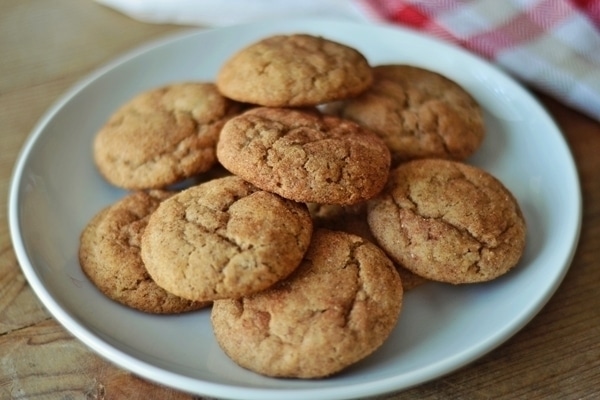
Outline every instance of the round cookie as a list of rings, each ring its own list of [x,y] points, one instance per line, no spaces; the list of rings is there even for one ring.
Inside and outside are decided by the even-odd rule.
[[[334,374],[370,355],[386,340],[398,321],[402,305],[403,291],[399,276],[390,259],[377,246],[357,236],[342,232],[316,229],[303,262],[291,276],[265,291],[237,300],[216,300],[211,311],[211,319],[216,339],[226,354],[240,366],[267,376],[301,378],[320,378]]]
[[[273,192],[295,201],[346,205],[358,203],[376,195],[384,186],[389,172],[390,154],[386,145],[376,135],[353,122],[307,110],[262,107],[253,109],[229,120],[223,127],[217,147],[217,156],[222,165],[230,171],[264,190]]]
[[[114,113],[96,135],[93,150],[94,160],[101,174],[113,185],[132,190],[158,188],[163,188],[210,169],[216,162],[215,147],[221,127],[228,118],[242,111],[241,105],[222,96],[212,83],[198,83],[190,82],[156,88],[139,94],[123,105]]]
[[[154,190],[149,192],[137,192],[129,194],[117,202],[103,209],[92,218],[84,229],[80,238],[79,257],[82,270],[90,280],[100,291],[113,300],[132,308],[149,313],[164,314],[184,312],[198,309],[210,305],[184,299],[169,293],[157,285],[148,275],[140,255],[140,241],[150,215],[161,201],[171,196],[170,192]]]
[[[372,71],[365,57],[354,48],[320,37],[304,34],[272,36],[251,44],[235,54],[223,64],[217,76],[216,83],[220,91],[226,96],[239,101],[271,107],[310,106],[354,96],[368,88],[372,81]]]
[[[518,263],[524,251],[526,235],[525,221],[517,201],[505,186],[496,178],[479,168],[451,160],[425,159],[411,161],[400,165],[391,171],[387,186],[379,196],[368,203],[368,223],[376,240],[392,259],[416,274],[432,280],[456,284],[488,281],[506,273]]]
[[[408,65],[381,65],[373,68],[374,81],[370,89],[355,98],[330,106],[328,111],[357,122],[373,130],[386,142],[392,154],[392,164],[396,165],[401,162],[413,159],[426,158],[442,158],[462,161],[475,152],[483,141],[485,130],[482,110],[474,98],[460,86],[446,77],[432,71]]]
[[[142,257],[151,276],[163,288],[182,297],[198,301],[209,301],[222,298],[236,298],[265,289],[289,275],[299,264],[309,244],[312,231],[312,221],[305,205],[284,199],[277,195],[260,190],[235,175],[209,181],[182,191],[162,203],[152,215],[142,238]]]

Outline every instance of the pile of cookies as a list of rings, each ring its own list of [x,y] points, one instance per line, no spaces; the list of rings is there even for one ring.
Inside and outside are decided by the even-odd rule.
[[[169,85],[139,94],[116,111],[96,135],[93,152],[98,170],[107,181],[130,192],[124,198],[100,211],[88,224],[81,235],[79,256],[82,270],[105,295],[122,304],[148,313],[180,313],[210,307],[212,325],[220,347],[240,366],[265,375],[277,377],[318,378],[333,375],[371,354],[387,339],[399,320],[404,292],[429,280],[459,284],[489,281],[511,271],[524,253],[526,226],[517,201],[498,179],[465,161],[481,145],[485,130],[481,108],[461,86],[432,71],[408,65],[372,66],[358,50],[338,42],[306,34],[269,36],[240,50],[222,65],[215,82],[188,82]]]

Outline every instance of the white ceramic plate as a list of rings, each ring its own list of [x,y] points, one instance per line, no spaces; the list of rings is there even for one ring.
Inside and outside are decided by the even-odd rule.
[[[570,264],[578,239],[581,215],[580,189],[573,159],[559,129],[531,95],[502,72],[464,51],[399,28],[315,19],[271,22],[187,33],[145,46],[101,68],[67,93],[40,121],[23,149],[14,172],[9,201],[10,227],[16,254],[31,287],[55,318],[86,345],[116,364],[150,380],[196,394],[235,399],[337,399],[362,397],[399,390],[442,376],[482,356],[516,333],[541,309],[559,285]],[[162,84],[187,80],[213,80],[220,64],[238,48],[273,33],[316,33],[358,48],[373,65],[385,63],[408,63],[435,70],[456,81],[473,94],[484,109],[488,133],[483,146],[470,161],[499,177],[520,201],[529,229],[526,252],[517,269],[492,283],[458,287],[430,283],[407,294],[401,320],[388,341],[374,355],[330,379],[308,381],[267,378],[239,368],[220,351],[211,331],[208,311],[178,316],[151,316],[130,310],[105,299],[82,274],[77,259],[79,233],[94,214],[125,194],[109,185],[98,175],[91,158],[92,137],[115,108],[139,92]]]

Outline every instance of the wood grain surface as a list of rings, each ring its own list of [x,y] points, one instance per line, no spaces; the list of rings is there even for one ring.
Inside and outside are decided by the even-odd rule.
[[[139,23],[89,0],[1,0],[0,5],[0,399],[202,399],[149,382],[117,367],[93,352],[71,335],[49,315],[29,287],[16,260],[10,237],[7,216],[7,199],[12,170],[20,149],[36,122],[58,97],[86,74],[124,52],[150,40],[189,28]],[[600,187],[600,124],[542,95],[537,95],[562,129],[575,157],[583,190],[583,224],[579,246],[572,265],[564,281],[552,299],[528,325],[500,347],[469,365],[447,376],[401,392],[379,396],[378,400],[423,399],[592,399],[600,397]]]

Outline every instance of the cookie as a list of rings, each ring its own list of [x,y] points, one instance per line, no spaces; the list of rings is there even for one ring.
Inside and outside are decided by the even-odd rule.
[[[226,354],[240,366],[267,376],[299,378],[319,378],[332,375],[372,354],[388,337],[398,320],[402,307],[403,291],[399,276],[391,261],[377,246],[357,236],[337,231],[319,229],[314,232],[312,240],[303,262],[293,274],[270,289],[245,298],[216,301],[210,314],[216,339]]]
[[[223,127],[217,147],[217,158],[225,168],[262,189],[276,193],[286,198],[301,202],[350,205],[374,197],[385,185],[390,165],[390,153],[384,142],[374,134],[355,123],[332,116],[322,115],[318,112],[294,109],[261,107],[255,108],[229,120]]]
[[[221,298],[236,298],[265,289],[289,275],[299,264],[309,244],[312,231],[312,221],[305,205],[284,199],[277,195],[263,191],[235,176],[231,176],[209,181],[185,190],[164,201],[152,215],[142,238],[142,257],[151,276],[161,287],[182,297],[197,301],[210,301]]]
[[[308,207],[315,228],[323,228],[333,230],[338,230],[359,236],[374,243],[377,243],[371,232],[367,222],[367,203],[360,203],[350,206],[345,206],[309,203]],[[394,264],[401,278],[403,289],[406,292],[422,285],[428,281],[426,279],[413,273],[395,262]]]
[[[381,65],[373,68],[374,80],[372,86],[358,97],[330,106],[328,112],[353,120],[373,130],[383,139],[390,149],[394,166],[403,161],[424,158],[441,158],[464,161],[480,147],[485,135],[485,129],[482,109],[470,94],[455,82],[433,71],[408,65]]]
[[[93,156],[98,169],[107,181],[116,186],[132,190],[159,188],[164,188],[210,169],[216,162],[215,148],[220,129],[226,120],[242,111],[242,105],[222,96],[213,83],[194,83],[190,82],[166,86],[150,90],[139,94],[118,109],[96,135],[93,148]]]
[[[271,36],[254,43],[240,50],[224,63],[218,73],[216,83],[219,89],[225,96],[243,102],[272,107],[294,107],[315,105],[354,96],[368,88],[372,81],[372,72],[367,60],[360,52],[353,48],[324,38],[305,34]]]
[[[85,227],[80,238],[79,259],[82,270],[94,285],[110,299],[132,308],[149,313],[166,314],[195,310],[209,305],[211,303],[200,303],[181,298],[165,291],[152,280],[146,270],[140,254],[140,241],[150,215],[162,201],[170,196],[170,192],[154,190],[149,192],[137,192],[129,194],[120,200],[97,213]]]
[[[456,284],[489,281],[506,273],[518,263],[523,253],[526,240],[526,224],[519,205],[513,195],[499,180],[480,168],[451,160],[425,159],[404,163],[392,170],[387,186],[379,196],[368,203],[368,222],[372,232],[377,241],[391,258],[412,272],[427,279]]]

